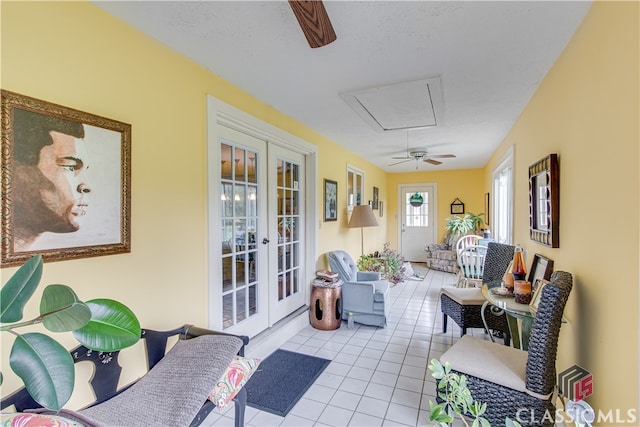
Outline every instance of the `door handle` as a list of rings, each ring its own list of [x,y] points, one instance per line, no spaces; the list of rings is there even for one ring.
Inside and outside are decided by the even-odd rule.
[[[269,243],[269,239],[265,238],[263,238],[262,243],[263,244],[265,245]]]

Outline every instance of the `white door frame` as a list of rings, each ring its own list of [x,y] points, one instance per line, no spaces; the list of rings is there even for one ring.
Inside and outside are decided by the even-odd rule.
[[[398,185],[398,211],[397,232],[398,250],[401,250],[403,239],[402,241],[404,219],[402,215],[404,211],[404,204],[405,202],[402,197],[407,188],[420,188],[429,187],[433,188],[433,201],[430,201],[430,209],[432,209],[433,223],[433,243],[437,243],[438,239],[438,231],[437,227],[438,221],[437,210],[438,197],[437,193],[438,189],[437,183],[433,182],[427,183],[406,183]]]
[[[224,126],[247,134],[264,141],[305,155],[305,177],[306,187],[305,210],[307,219],[304,231],[306,237],[304,249],[306,255],[304,276],[301,280],[309,285],[303,287],[305,291],[305,302],[309,299],[311,281],[315,274],[317,254],[317,231],[319,223],[317,201],[318,188],[317,169],[317,147],[283,130],[261,120],[208,94],[207,96],[207,219],[207,248],[205,252],[207,269],[208,297],[208,305],[207,322],[210,328],[221,328],[217,319],[213,318],[212,313],[222,313],[221,301],[210,291],[221,276],[220,267],[220,256],[215,256],[216,250],[220,245],[219,226],[219,198],[210,196],[218,193],[220,172],[219,151],[219,126]],[[268,327],[274,326],[270,320]]]

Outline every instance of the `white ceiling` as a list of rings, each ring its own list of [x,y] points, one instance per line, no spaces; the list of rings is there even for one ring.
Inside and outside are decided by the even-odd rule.
[[[483,167],[494,150],[504,138],[540,83],[575,31],[592,3],[586,1],[324,1],[325,6],[337,35],[337,41],[324,47],[310,49],[287,1],[92,1],[96,5],[177,51],[271,106],[389,172],[414,171],[417,164],[413,161],[390,167],[392,156],[404,156],[408,142],[410,149],[426,149],[431,155],[455,153],[456,159],[443,159],[440,166],[419,162],[419,170],[439,170]],[[383,132],[375,130],[340,96],[353,91],[432,78],[440,79],[443,110],[437,126],[408,132],[404,130]]]

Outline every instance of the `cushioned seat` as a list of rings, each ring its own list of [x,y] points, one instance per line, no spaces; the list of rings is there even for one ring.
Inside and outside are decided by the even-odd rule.
[[[559,271],[552,274],[550,283],[543,288],[539,305],[533,321],[528,352],[496,344],[472,336],[464,336],[440,357],[441,362],[450,364],[452,372],[465,375],[467,385],[474,399],[487,404],[485,416],[492,426],[504,425],[506,416],[518,420],[523,426],[550,427],[554,425],[555,413],[553,394],[556,384],[556,360],[558,339],[564,309],[572,287],[572,277],[570,273]],[[437,400],[443,404],[442,398],[438,395]]]
[[[380,272],[359,271],[355,263],[347,252],[340,250],[330,252],[327,256],[331,270],[337,273],[340,279],[344,282],[342,286],[342,298],[343,304],[342,319],[368,325],[385,327],[390,313],[390,285],[388,281],[381,279]]]
[[[443,287],[440,295],[443,327],[443,334],[447,329],[447,317],[451,317],[461,329],[461,335],[466,334],[468,328],[484,328],[484,323],[482,319],[482,307],[485,301],[479,288],[461,288]],[[483,267],[483,281],[487,282],[501,279],[513,256],[514,246],[490,242],[488,246]],[[485,319],[490,330],[502,332],[505,345],[510,345],[510,336],[508,324],[505,315],[500,311],[498,316],[494,311],[495,307],[487,305],[484,310]]]

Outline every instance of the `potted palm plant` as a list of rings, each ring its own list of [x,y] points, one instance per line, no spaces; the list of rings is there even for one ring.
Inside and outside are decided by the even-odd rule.
[[[44,289],[40,303],[40,314],[34,319],[23,321],[23,311],[26,304],[38,286],[43,272],[43,259],[41,255],[35,255],[23,264],[4,285],[0,291],[0,331],[12,334],[15,338],[11,350],[9,363],[11,368],[24,384],[31,397],[45,408],[58,411],[64,406],[71,396],[74,385],[75,372],[74,363],[69,351],[50,336],[39,332],[18,333],[19,329],[30,325],[42,324],[49,332],[71,332],[76,339],[87,348],[98,351],[109,352],[116,351],[133,345],[140,339],[141,329],[138,319],[130,309],[118,301],[107,299],[96,299],[84,302],[80,300],[73,290],[66,285],[56,284],[49,285]],[[0,385],[3,380],[0,374]]]

